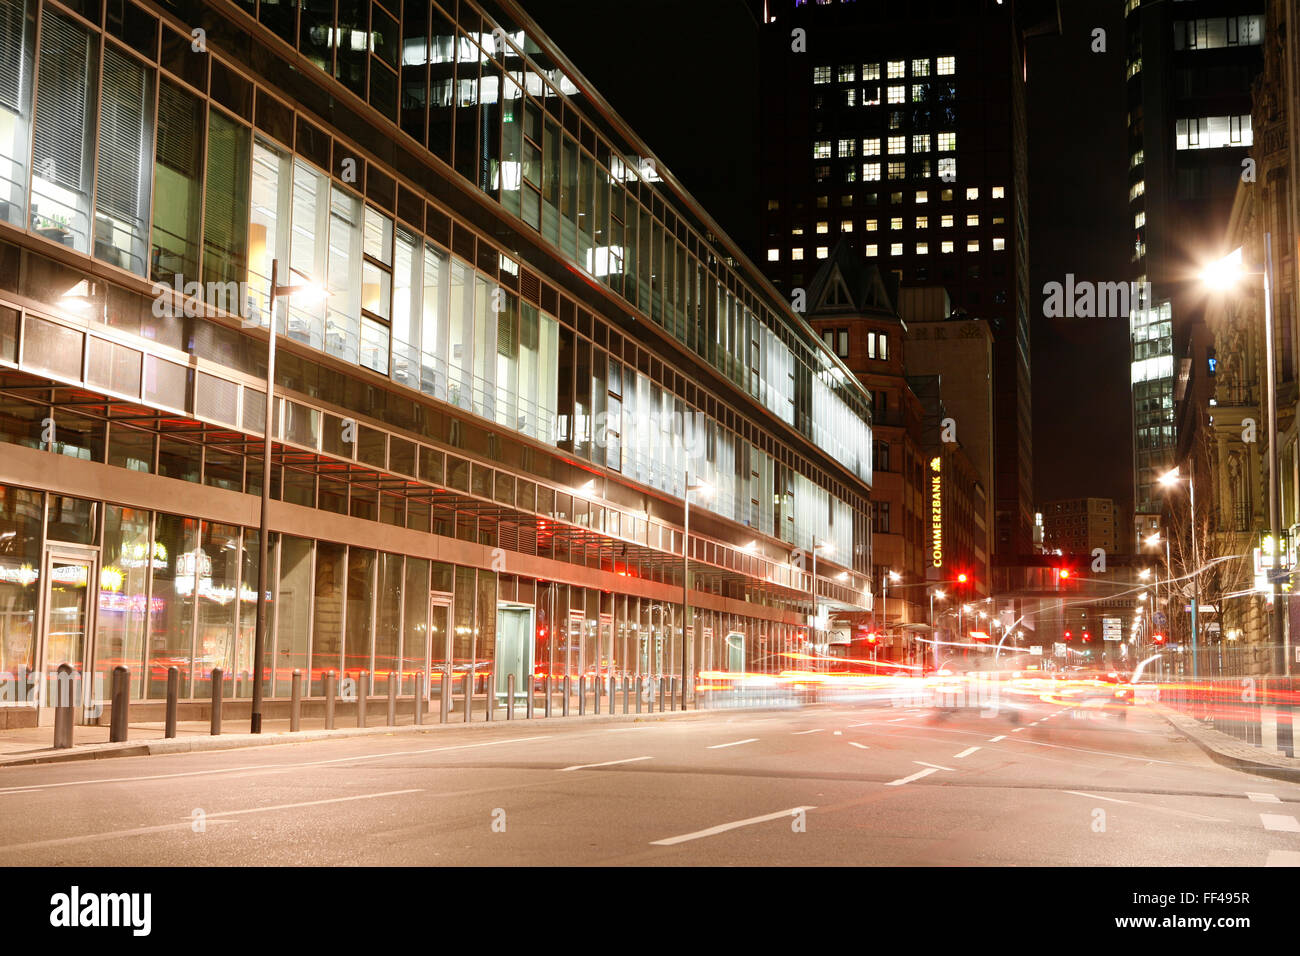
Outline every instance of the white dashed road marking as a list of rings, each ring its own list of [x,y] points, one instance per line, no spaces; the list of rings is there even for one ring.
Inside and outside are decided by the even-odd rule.
[[[938,770],[953,771],[953,768],[950,768],[925,762],[924,761],[914,760],[913,762],[919,765],[933,768]]]
[[[1300,822],[1293,816],[1281,814],[1262,814],[1260,816],[1265,829],[1272,831],[1289,832],[1300,832]]]
[[[973,746],[955,755],[954,759],[960,759],[968,756],[982,748],[977,746]]]
[[[1000,735],[990,738],[989,742],[997,742],[1006,739],[1006,735]]]
[[[1281,803],[1280,798],[1275,795],[1270,793],[1252,792],[1246,792],[1247,797],[1253,802],[1268,803]]]
[[[708,746],[706,749],[718,749],[745,744],[752,742],[756,742],[759,738],[750,738],[742,740]]]
[[[561,768],[560,772],[565,772],[583,769],[601,767],[654,759],[650,756],[642,756],[640,757],[628,758],[584,765],[577,765]]]
[[[1211,822],[1231,822],[1225,819],[1207,816],[1186,811],[1140,803],[1078,791],[1064,790],[1062,792],[1087,798],[1134,806],[1149,810]]]
[[[900,786],[937,772],[935,768],[923,770],[905,777],[889,782],[886,786]]]
[[[812,806],[801,806],[766,815],[733,822],[720,825],[703,830],[652,842],[651,845],[664,846],[669,846],[714,835],[734,829],[782,818],[789,818],[798,813],[816,808]]]
[[[807,730],[806,731],[794,732],[794,735],[803,735],[812,734],[824,731],[820,727],[819,729]]]
[[[860,749],[870,749],[868,746],[854,741],[849,741],[850,745],[856,747]]]

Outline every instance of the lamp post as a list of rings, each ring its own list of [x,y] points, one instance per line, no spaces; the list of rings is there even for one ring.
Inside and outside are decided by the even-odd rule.
[[[1289,677],[1291,667],[1288,635],[1283,631],[1277,575],[1281,540],[1280,529],[1276,439],[1277,429],[1277,395],[1275,369],[1275,350],[1272,307],[1273,263],[1270,230],[1264,233],[1264,262],[1262,268],[1247,270],[1243,262],[1243,249],[1239,248],[1206,268],[1201,277],[1211,287],[1225,290],[1246,276],[1261,276],[1263,284],[1265,354],[1266,371],[1267,453],[1269,500],[1269,524],[1274,546],[1274,559],[1269,570],[1270,617],[1270,635],[1276,654],[1280,654],[1280,673]]]
[[[881,623],[882,635],[887,641],[888,637],[888,627],[887,604],[888,583],[892,580],[896,582],[901,580],[901,574],[890,569],[886,574],[882,576],[882,596]],[[892,643],[891,645],[891,655],[892,653]]]
[[[1197,534],[1194,487],[1194,475],[1190,473],[1186,478],[1189,490],[1192,562],[1192,583],[1193,591],[1191,603],[1191,634],[1192,676],[1194,680],[1198,675],[1198,619],[1199,597],[1199,559],[1197,545]],[[1180,469],[1176,468],[1159,477],[1160,484],[1170,487],[1182,480],[1179,473]]]
[[[690,492],[698,492],[703,499],[712,495],[712,486],[703,482],[690,484],[689,467],[686,472],[685,490],[683,494],[684,510],[683,573],[682,655],[681,670],[682,676],[681,699],[682,710],[686,710],[688,689],[688,634],[687,619],[689,612],[689,553],[690,519]]]
[[[274,390],[277,334],[275,322],[275,307],[279,296],[304,295],[311,299],[320,300],[327,294],[324,289],[300,273],[305,281],[298,285],[279,286],[279,259],[273,259],[271,266],[268,330],[268,342],[262,476],[260,509],[258,583],[253,669],[254,673],[250,723],[250,733],[260,734],[262,730],[263,668],[267,639],[269,540],[269,515],[274,417]]]
[[[934,601],[936,596],[942,601],[946,596],[944,591],[937,589],[933,589],[929,591],[930,607],[929,621],[934,651],[935,667],[936,673],[939,669],[940,655],[937,634],[934,624]]]

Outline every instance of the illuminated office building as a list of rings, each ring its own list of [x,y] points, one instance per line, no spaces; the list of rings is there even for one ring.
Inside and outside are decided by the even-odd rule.
[[[518,6],[499,2],[173,2],[0,0],[0,521],[0,723],[36,720],[27,689],[64,661],[91,675],[128,665],[135,699],[162,698],[169,668],[179,668],[182,698],[206,698],[213,668],[222,667],[237,699],[251,694],[270,279],[329,293],[279,297],[270,518],[272,624],[264,673],[269,697],[285,698],[295,668],[319,695],[326,672],[372,672],[380,695],[393,674],[410,695],[416,673],[451,667],[462,695],[467,673],[517,676],[667,674],[713,669],[772,671],[788,666],[783,653],[820,644],[810,614],[864,610],[869,603],[871,431],[864,389]],[[683,499],[690,485],[690,615],[683,659]]]

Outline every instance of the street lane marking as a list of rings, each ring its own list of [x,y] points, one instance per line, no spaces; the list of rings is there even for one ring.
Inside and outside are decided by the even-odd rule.
[[[849,741],[850,745],[856,747],[860,749],[870,749],[868,746],[854,741]]]
[[[1275,795],[1270,793],[1252,792],[1245,792],[1251,802],[1272,803],[1281,803],[1280,798]]]
[[[1023,730],[1027,728],[1021,727],[1015,729],[1011,732],[1015,733],[1023,731]]]
[[[719,825],[714,827],[678,836],[656,841],[652,841],[650,845],[669,846],[722,833],[738,828],[783,818],[789,818],[800,812],[817,809],[813,806],[801,806],[761,816]]]
[[[1229,823],[1232,821],[1222,818],[1218,818],[1176,809],[1141,803],[1077,791],[1069,790],[1063,790],[1062,792],[1094,799],[1134,806],[1144,809],[1210,822],[1218,822]]]
[[[1300,822],[1293,816],[1281,814],[1273,814],[1261,813],[1260,817],[1265,829],[1272,831],[1289,832],[1300,832]]]
[[[1300,866],[1300,852],[1284,850],[1271,850],[1268,855],[1266,863],[1266,867],[1291,867]]]
[[[746,744],[752,742],[756,742],[759,738],[748,738],[748,739],[713,745],[711,745],[705,749],[717,749],[729,747]]]
[[[964,758],[977,751],[982,748],[977,746],[973,746],[955,755],[954,759]]]
[[[15,792],[30,792],[34,790],[109,783],[136,782],[255,771],[289,770],[343,762],[376,759],[394,756],[417,755],[547,739],[553,735],[537,735],[523,738],[513,738],[444,747],[345,757],[303,762],[273,763],[226,768],[161,774],[92,779],[6,788],[0,789],[0,794]],[[360,738],[337,738],[343,740]]]
[[[886,721],[887,722],[899,722],[905,720],[909,718],[903,717],[899,717],[901,718],[890,719],[892,720]]]
[[[919,765],[933,768],[938,770],[953,771],[954,768],[950,768],[925,762],[924,761],[914,760],[913,762]]]
[[[836,730],[837,731],[833,731],[833,735],[838,736],[842,735],[842,731]]]
[[[850,729],[863,726],[871,726],[874,722],[865,722],[861,723],[850,725]]]
[[[937,772],[935,768],[923,770],[905,777],[887,783],[886,786],[900,786]]]
[[[1000,735],[990,738],[989,742],[997,742],[1006,739],[1006,735]]]
[[[616,765],[653,759],[653,756],[640,756],[642,757],[627,758],[597,763],[581,765],[576,765],[562,768],[557,772],[565,772],[583,769]]]
[[[794,732],[794,735],[803,735],[812,734],[824,731],[820,727],[819,729],[807,730],[806,731]]]
[[[187,820],[179,823],[160,825],[66,837],[20,844],[0,846],[0,852],[13,852],[91,842],[184,829],[192,829],[195,821]],[[234,822],[220,818],[233,816],[377,798],[422,792],[419,788],[379,793],[358,795],[305,802],[209,813],[205,814],[205,821],[225,824]]]

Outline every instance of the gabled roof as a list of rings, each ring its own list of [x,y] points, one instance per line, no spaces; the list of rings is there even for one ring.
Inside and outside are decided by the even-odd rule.
[[[855,314],[860,315],[873,313],[896,316],[897,279],[893,274],[883,277],[877,265],[865,262],[854,254],[846,241],[841,238],[813,277],[808,290],[808,320],[825,315]]]

